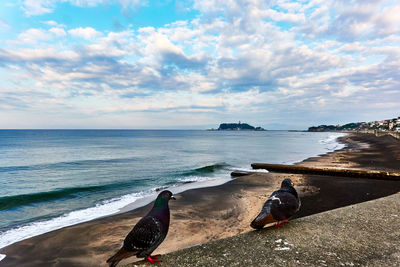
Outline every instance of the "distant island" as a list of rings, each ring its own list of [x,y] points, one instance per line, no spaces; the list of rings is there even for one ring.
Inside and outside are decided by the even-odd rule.
[[[214,128],[208,130],[217,131],[240,131],[244,130],[249,131],[265,131],[265,129],[261,127],[255,127],[250,125],[246,123],[241,123],[239,120],[239,123],[221,123],[218,129],[214,129]]]
[[[309,132],[313,132],[336,131],[365,131],[372,130],[392,132],[400,132],[400,117],[386,120],[366,122],[362,122],[350,123],[343,125],[322,125],[309,127],[308,130]]]

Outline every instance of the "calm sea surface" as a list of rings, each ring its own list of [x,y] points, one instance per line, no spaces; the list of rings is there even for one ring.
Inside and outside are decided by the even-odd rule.
[[[174,193],[185,188],[181,185],[190,182],[192,187],[201,186],[208,182],[225,182],[229,180],[231,170],[248,170],[251,163],[257,162],[278,163],[292,163],[344,147],[335,141],[337,137],[344,134],[332,133],[318,133],[275,131],[252,132],[248,131],[132,130],[0,130],[0,248],[17,241],[39,234],[73,224],[108,215],[117,212],[126,205],[144,197],[155,195],[156,188],[170,188]]]

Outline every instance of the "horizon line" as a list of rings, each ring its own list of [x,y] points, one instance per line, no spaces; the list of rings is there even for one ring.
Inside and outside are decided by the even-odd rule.
[[[133,130],[164,130],[168,131],[181,130],[202,131],[210,131],[208,130],[217,131],[230,131],[228,130],[220,130],[209,128],[200,129],[186,128],[188,129],[180,128],[164,128],[166,129],[160,128],[109,128],[0,128],[0,131],[11,130],[128,130],[126,131]],[[263,131],[306,131],[303,129],[266,129]],[[229,130],[232,131],[252,131],[250,130]]]

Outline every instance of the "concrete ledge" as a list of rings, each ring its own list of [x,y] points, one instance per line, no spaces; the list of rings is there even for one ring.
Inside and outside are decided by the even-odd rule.
[[[247,233],[170,253],[161,257],[163,266],[302,266],[400,266],[400,192],[390,196],[309,216],[294,220],[283,228],[272,227],[257,231],[251,231]],[[135,266],[146,264],[138,261]]]

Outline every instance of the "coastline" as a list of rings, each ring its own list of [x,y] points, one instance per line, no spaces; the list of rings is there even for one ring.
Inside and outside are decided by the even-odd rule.
[[[93,147],[100,149],[98,156],[88,161],[81,155],[73,156],[64,155],[64,160],[41,160],[35,163],[29,161],[21,165],[18,161],[23,160],[24,154],[8,163],[6,168],[0,167],[0,172],[5,171],[3,178],[8,181],[3,189],[9,190],[10,197],[0,197],[2,207],[11,207],[0,213],[0,249],[17,242],[45,233],[73,225],[116,214],[140,207],[154,200],[159,189],[168,189],[174,193],[178,193],[188,189],[213,186],[231,180],[231,171],[251,171],[251,163],[260,160],[264,162],[272,162],[290,164],[340,148],[340,144],[334,140],[343,133],[291,133],[287,131],[243,132],[210,134],[203,131],[174,131],[170,132],[158,131],[153,132],[143,131],[116,132],[105,131],[92,140],[94,144],[86,143],[83,154],[91,151]],[[137,159],[132,155],[126,155],[118,149],[110,154],[106,145],[105,150],[97,144],[110,134],[113,139],[123,133],[124,138],[118,138],[114,147],[124,147],[124,141],[144,137],[147,141],[143,144],[144,154]],[[83,142],[78,131],[52,133],[52,144],[57,145],[64,142],[62,136],[65,134]],[[156,143],[166,138],[176,140],[164,147],[151,148]],[[56,186],[51,177],[53,172],[69,179],[60,179]],[[214,144],[218,139],[225,144],[223,148]],[[68,147],[75,147],[74,142],[65,142]],[[41,131],[39,136],[43,138],[49,133]],[[26,146],[28,152],[34,147]],[[135,154],[135,149],[126,149]],[[52,158],[60,157],[57,152]],[[89,130],[85,135],[93,135]],[[208,150],[203,148],[213,144]],[[150,140],[145,136],[150,133]],[[170,162],[164,167],[160,167],[167,162]],[[247,150],[251,153],[242,153]],[[165,150],[171,151],[164,154]]]
[[[290,177],[296,185],[299,192],[302,197],[303,207],[296,217],[301,217],[323,211],[372,199],[391,194],[399,190],[399,183],[387,181],[382,182],[378,188],[371,183],[361,179],[339,178],[329,179],[319,176],[270,173],[257,173],[251,175],[237,178],[227,183],[218,186],[196,189],[191,189],[177,195],[177,202],[170,202],[171,214],[171,226],[167,238],[155,252],[161,254],[250,231],[249,223],[259,211],[269,194],[277,188],[284,177]],[[104,265],[105,261],[119,246],[125,236],[131,228],[148,210],[151,204],[143,207],[124,213],[68,227],[28,239],[11,245],[0,250],[0,254],[7,254],[6,258],[1,262],[2,266],[27,266],[38,265],[81,266]],[[399,145],[392,146],[387,138],[375,137],[357,134],[341,137],[342,141],[348,144],[346,148],[317,157],[311,158],[296,164],[344,167],[394,169],[399,165]],[[346,194],[349,184],[356,184],[360,191],[353,196]],[[121,263],[121,265],[135,261],[137,259],[133,257]],[[366,190],[370,194],[360,194]],[[319,203],[318,208],[311,204]],[[377,157],[377,152],[382,158]],[[339,199],[338,195],[343,194]]]
[[[125,162],[122,166],[114,166],[114,161],[119,162],[121,158],[118,153],[106,164],[102,162],[99,170],[94,171],[93,168],[98,162],[93,163],[74,159],[61,164],[71,166],[64,166],[60,170],[57,164],[45,166],[51,170],[55,167],[54,172],[63,171],[64,167],[74,172],[75,164],[79,164],[81,175],[72,174],[71,185],[61,185],[59,189],[51,190],[45,188],[37,187],[37,193],[23,195],[17,194],[10,198],[1,198],[2,205],[9,203],[18,208],[2,212],[0,227],[0,249],[12,244],[26,239],[70,226],[100,218],[111,216],[141,207],[151,202],[156,198],[158,190],[168,189],[175,194],[189,189],[215,186],[232,180],[230,173],[238,170],[247,172],[252,171],[250,164],[257,159],[262,159],[267,162],[276,162],[290,164],[340,148],[342,145],[335,141],[336,137],[344,135],[339,133],[290,134],[286,131],[277,131],[272,134],[255,134],[256,140],[249,143],[242,143],[243,137],[248,138],[248,134],[229,135],[228,148],[218,152],[213,150],[206,152],[208,160],[204,161],[200,152],[200,160],[184,159],[178,150],[173,153],[174,158],[179,157],[178,161],[172,160],[172,170],[165,173],[163,169],[153,168],[153,164],[147,169],[148,162],[135,162],[133,167],[128,167],[129,163]],[[128,168],[133,172],[129,181],[112,180],[100,182],[105,186],[96,186],[97,181],[91,181],[97,172],[101,173],[109,169],[113,170],[118,178],[122,172],[122,177],[126,176]],[[74,182],[79,175],[88,183],[89,187],[75,186]],[[150,179],[143,179],[145,186],[138,190],[130,185],[138,185],[144,177],[154,177]],[[17,179],[13,182],[17,186],[24,186],[24,180]],[[108,197],[95,193],[99,190],[104,190],[105,195],[111,193],[112,197]],[[281,142],[282,152],[278,150],[279,146],[274,147],[274,141]],[[121,183],[129,186],[132,190],[121,190]],[[247,156],[239,153],[249,149],[254,150]],[[86,199],[99,199],[97,203],[86,203]],[[218,140],[226,140],[226,134],[222,135],[217,134]],[[44,213],[50,216],[35,221],[35,217],[40,218]],[[62,212],[51,216],[61,206]],[[175,132],[171,138],[175,138],[182,132]],[[270,141],[266,144],[259,139],[264,140],[265,136]],[[163,136],[162,132],[158,132],[157,140]],[[194,146],[192,151],[196,154],[199,150]],[[33,182],[26,187],[36,187]],[[30,170],[26,174],[19,174],[30,177]],[[32,175],[37,175],[41,172],[34,171]],[[45,171],[43,181],[48,178]],[[8,172],[14,168],[5,168]],[[86,175],[87,170],[93,175]],[[25,222],[19,225],[18,220]],[[93,189],[93,193],[85,194]],[[27,169],[32,165],[26,164]],[[183,167],[186,163],[191,166]],[[120,191],[113,196],[113,192]],[[252,170],[265,172],[265,170]],[[16,221],[12,220],[16,216]]]

